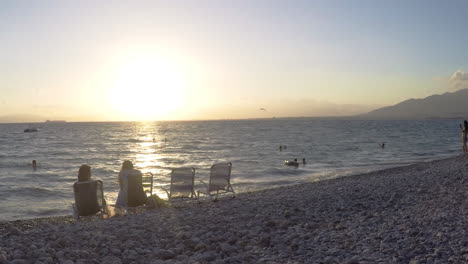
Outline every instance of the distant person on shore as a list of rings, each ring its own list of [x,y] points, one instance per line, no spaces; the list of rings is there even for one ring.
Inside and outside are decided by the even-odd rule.
[[[304,158],[302,160],[304,166],[306,163],[306,159]]]
[[[37,168],[37,164],[36,160],[32,160],[32,166],[33,170],[36,170]]]
[[[463,127],[461,123],[460,126],[460,127],[462,134],[462,140],[464,154],[468,152],[467,142],[468,128],[468,121],[466,120],[464,120]]]
[[[87,165],[81,165],[79,169],[78,176],[78,182],[90,181],[91,179],[91,167]]]
[[[282,149],[282,145],[279,146],[279,150],[281,153]]]
[[[120,208],[124,208],[128,207],[129,190],[129,178],[133,176],[137,176],[141,177],[142,175],[141,171],[134,169],[134,167],[131,161],[127,160],[123,162],[121,170],[118,177],[118,181],[119,183],[120,189],[115,206]],[[137,190],[139,194],[141,192],[144,194],[143,188],[141,186],[141,190]],[[146,194],[145,197],[146,199]]]

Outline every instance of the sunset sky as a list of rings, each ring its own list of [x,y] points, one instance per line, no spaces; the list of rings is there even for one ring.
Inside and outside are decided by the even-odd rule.
[[[41,119],[66,119],[70,121],[100,121],[249,118],[299,116],[330,116],[360,113],[382,106],[391,105],[410,98],[420,98],[468,87],[468,0],[435,1],[427,0],[383,1],[379,0],[335,1],[215,1],[0,1],[0,116],[26,122]]]

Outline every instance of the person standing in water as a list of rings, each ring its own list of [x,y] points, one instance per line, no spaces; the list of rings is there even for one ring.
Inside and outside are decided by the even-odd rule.
[[[468,128],[468,121],[466,120],[464,120],[463,127],[461,123],[460,126],[460,128],[462,133],[461,136],[462,136],[463,152],[466,153],[468,152],[467,142]]]

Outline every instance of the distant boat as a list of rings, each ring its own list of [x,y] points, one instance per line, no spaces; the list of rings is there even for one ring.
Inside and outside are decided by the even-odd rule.
[[[47,120],[44,122],[49,123],[64,123],[67,121],[65,120]]]
[[[37,128],[33,128],[29,127],[31,128],[24,129],[24,132],[37,132],[40,130]]]

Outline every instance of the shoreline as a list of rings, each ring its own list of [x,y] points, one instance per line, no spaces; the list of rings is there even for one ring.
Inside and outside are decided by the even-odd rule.
[[[235,199],[225,198],[215,203],[206,201],[199,205],[177,208],[163,208],[143,211],[139,214],[113,218],[106,220],[76,221],[70,216],[39,218],[0,222],[0,263],[114,263],[360,263],[468,263],[468,159],[460,155],[454,157],[331,179],[239,194]],[[28,240],[32,250],[26,245]]]

